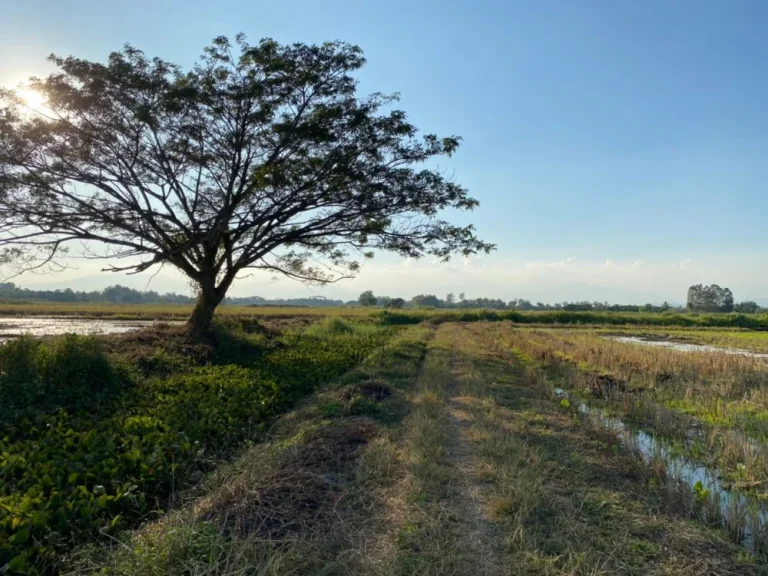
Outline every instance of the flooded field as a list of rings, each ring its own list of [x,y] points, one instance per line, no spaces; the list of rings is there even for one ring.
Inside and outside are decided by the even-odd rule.
[[[763,346],[761,339],[749,333],[645,333],[608,335],[592,330],[523,330],[508,326],[488,326],[489,337],[533,366],[551,386],[555,402],[587,424],[587,429],[606,432],[641,460],[641,469],[652,475],[653,483],[678,510],[709,526],[717,526],[730,541],[746,547],[755,557],[768,558],[768,371],[765,349],[750,350],[738,345]]]
[[[664,348],[682,352],[690,352],[715,353],[756,358],[768,358],[768,354],[762,353],[757,353],[749,350],[708,345],[704,344],[698,344],[669,340],[656,340],[645,337],[637,336],[609,336],[608,339],[619,342],[660,348]]]
[[[86,335],[119,334],[153,325],[157,321],[147,320],[128,320],[94,319],[63,317],[0,317],[0,342],[10,340],[26,334],[34,336],[54,336],[72,333]],[[181,322],[170,322],[176,324]]]
[[[731,533],[734,540],[742,544],[755,553],[761,552],[766,547],[766,529],[768,525],[768,503],[761,499],[731,488],[731,483],[724,481],[722,470],[689,460],[679,453],[679,449],[656,435],[629,425],[619,418],[607,415],[600,409],[591,407],[578,401],[579,412],[595,424],[618,435],[622,443],[640,454],[649,465],[655,460],[662,463],[669,477],[688,487],[696,496],[703,518],[710,522],[718,524]],[[558,397],[567,397],[567,393],[559,388],[555,390]],[[690,429],[689,434],[693,436],[701,435],[700,430]]]

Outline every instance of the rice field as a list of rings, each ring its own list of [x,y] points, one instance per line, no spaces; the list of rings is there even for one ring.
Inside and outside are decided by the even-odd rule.
[[[22,564],[25,573],[145,575],[260,574],[492,575],[523,574],[762,574],[768,572],[768,341],[762,332],[728,329],[528,324],[493,319],[458,322],[426,312],[420,322],[386,323],[379,312],[346,317],[294,317],[288,321],[228,321],[215,343],[190,348],[180,327],[164,324],[134,327],[135,331],[74,340],[48,338],[40,349],[27,338],[0,348],[0,391],[13,391],[30,378],[51,397],[27,396],[16,412],[0,412],[6,434],[0,459],[0,511],[0,553],[8,572]],[[35,511],[56,494],[66,494],[76,507],[67,525]],[[110,386],[81,406],[84,391],[100,378],[110,378]],[[51,429],[22,423],[29,410],[54,424]],[[20,457],[36,468],[20,474]],[[21,370],[20,357],[36,370]]]

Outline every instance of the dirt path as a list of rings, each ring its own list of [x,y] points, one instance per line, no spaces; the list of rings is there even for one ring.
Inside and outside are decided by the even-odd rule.
[[[499,539],[498,528],[493,525],[487,514],[488,506],[487,485],[478,478],[476,472],[479,466],[475,453],[477,448],[469,439],[473,417],[466,407],[466,398],[455,395],[448,398],[448,413],[451,429],[447,450],[452,465],[455,469],[458,489],[455,498],[455,509],[460,512],[461,521],[464,526],[462,533],[462,547],[466,549],[476,569],[475,575],[494,576],[502,573],[499,550]]]

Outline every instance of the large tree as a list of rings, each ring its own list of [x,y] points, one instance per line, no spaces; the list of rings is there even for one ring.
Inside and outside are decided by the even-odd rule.
[[[690,287],[688,291],[687,302],[687,307],[691,310],[695,311],[718,312],[729,312],[733,311],[734,305],[734,298],[730,288],[723,288],[716,284],[708,286],[699,284]]]
[[[354,74],[365,62],[360,48],[340,42],[282,45],[268,38],[252,46],[240,35],[233,41],[218,37],[189,71],[128,46],[101,64],[73,57],[50,57],[60,71],[44,79],[31,79],[30,87],[44,97],[45,106],[32,111],[16,91],[0,93],[0,245],[25,268],[55,263],[69,244],[86,245],[88,257],[112,259],[106,270],[140,273],[158,265],[174,265],[194,283],[199,296],[189,324],[192,334],[207,332],[215,310],[238,275],[250,269],[264,270],[308,282],[325,283],[356,274],[359,257],[370,257],[373,249],[388,250],[413,259],[430,254],[446,260],[452,253],[470,254],[492,250],[493,246],[478,239],[472,226],[457,226],[438,218],[442,209],[472,210],[478,204],[464,188],[434,170],[418,167],[435,157],[454,153],[460,143],[457,137],[420,136],[405,114],[392,106],[397,97],[378,94],[359,96]]]

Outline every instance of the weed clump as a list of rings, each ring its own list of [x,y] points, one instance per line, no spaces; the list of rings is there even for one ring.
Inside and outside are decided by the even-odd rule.
[[[97,339],[92,337],[70,335],[47,344],[31,337],[23,337],[0,347],[0,425],[13,423],[38,413],[46,413],[60,409],[91,409],[108,398],[122,381],[118,370],[109,361]]]

